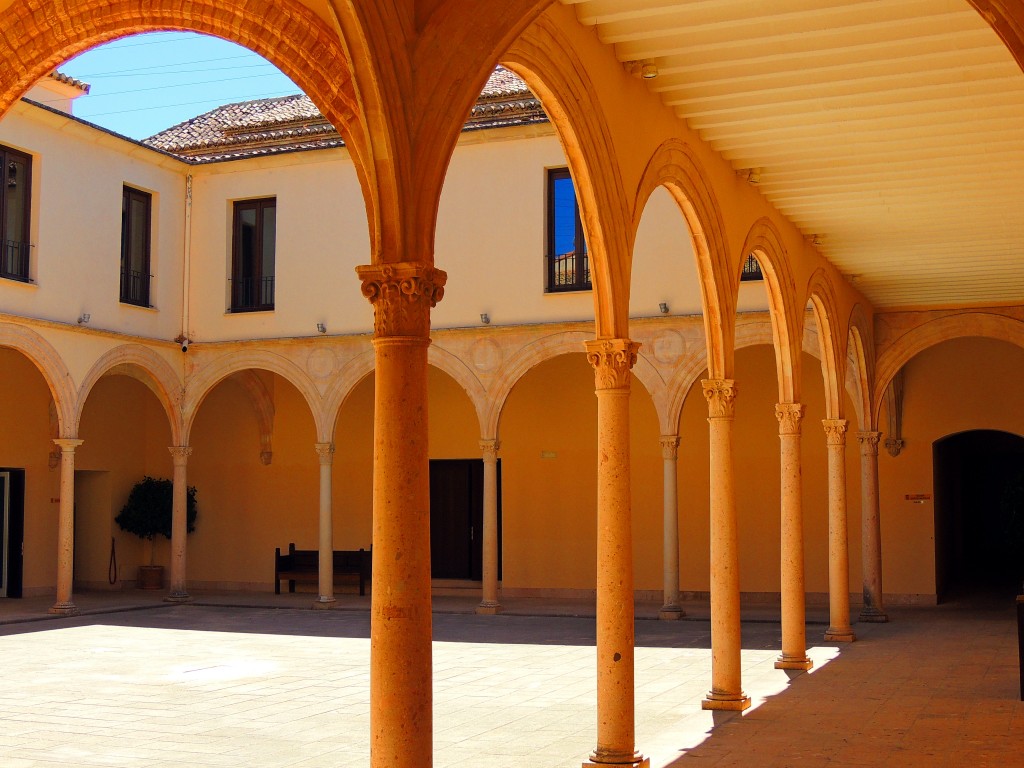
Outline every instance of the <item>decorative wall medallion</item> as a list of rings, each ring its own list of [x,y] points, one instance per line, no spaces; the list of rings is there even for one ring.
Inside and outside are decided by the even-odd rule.
[[[338,363],[332,350],[325,348],[319,348],[311,351],[307,359],[307,369],[312,377],[319,379],[326,378],[335,372]]]
[[[471,349],[471,358],[474,366],[478,371],[485,372],[489,372],[494,370],[500,365],[503,356],[501,347],[494,339],[484,338],[474,343]]]
[[[657,362],[666,365],[675,365],[686,352],[686,339],[678,331],[667,329],[656,334],[650,342],[651,353]]]

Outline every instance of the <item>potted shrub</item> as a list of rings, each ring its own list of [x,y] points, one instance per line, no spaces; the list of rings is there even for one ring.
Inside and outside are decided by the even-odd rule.
[[[171,539],[173,499],[173,481],[166,479],[158,479],[147,476],[132,488],[125,506],[114,520],[122,530],[139,536],[144,542],[143,561],[149,564],[139,566],[138,587],[145,589],[160,589],[163,584],[163,566],[154,564],[153,537],[159,533]],[[188,487],[186,495],[187,531],[194,532],[197,513],[196,487]]]

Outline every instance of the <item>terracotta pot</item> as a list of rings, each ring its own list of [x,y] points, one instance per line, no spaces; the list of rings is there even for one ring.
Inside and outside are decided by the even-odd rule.
[[[164,567],[159,565],[147,565],[145,566],[139,566],[138,572],[137,583],[138,588],[154,590],[162,589],[163,585],[163,579]]]

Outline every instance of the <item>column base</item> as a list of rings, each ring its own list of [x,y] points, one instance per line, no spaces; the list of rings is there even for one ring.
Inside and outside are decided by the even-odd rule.
[[[701,710],[743,711],[749,708],[751,704],[750,698],[742,693],[738,694],[729,694],[709,692],[706,697],[701,701]]]
[[[813,661],[805,656],[791,656],[781,655],[774,663],[774,669],[793,670],[810,670],[813,666]]]
[[[475,609],[475,613],[479,615],[496,615],[502,612],[502,607],[499,602],[487,601],[482,601]]]
[[[661,620],[677,620],[685,616],[685,612],[679,605],[673,604],[669,604],[664,606],[659,610],[658,617]]]
[[[827,642],[854,642],[856,638],[853,630],[848,628],[844,629],[840,629],[829,627],[824,635],[824,640]]]
[[[193,601],[193,597],[184,590],[172,592],[162,599],[164,602],[175,603],[185,603]]]
[[[887,614],[873,607],[865,607],[858,616],[858,621],[868,623],[886,623],[890,620]]]
[[[54,615],[73,616],[79,613],[77,606],[72,602],[57,602],[48,609],[48,613]]]
[[[311,607],[314,610],[329,610],[334,606],[337,598],[320,596],[314,602]]]
[[[620,757],[612,756],[607,756],[610,761],[605,761],[604,756],[593,755],[587,760],[582,763],[582,768],[650,768],[650,759],[635,752],[632,756],[624,756]]]

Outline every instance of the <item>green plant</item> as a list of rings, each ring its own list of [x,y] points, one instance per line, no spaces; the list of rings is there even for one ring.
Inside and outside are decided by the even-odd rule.
[[[122,530],[136,535],[143,539],[151,541],[155,535],[161,534],[170,540],[171,536],[173,497],[173,481],[166,479],[158,479],[147,476],[133,487],[125,505],[115,520]],[[196,487],[188,487],[186,496],[187,532],[194,532],[197,513]]]

